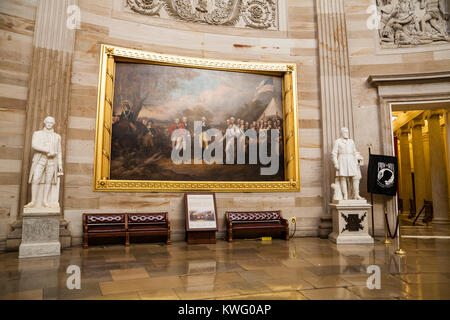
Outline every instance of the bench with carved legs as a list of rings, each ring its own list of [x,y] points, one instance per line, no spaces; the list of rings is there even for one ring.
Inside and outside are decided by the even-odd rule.
[[[83,247],[88,248],[89,238],[124,237],[126,246],[130,246],[130,237],[157,236],[165,236],[167,244],[170,244],[170,223],[167,212],[160,213],[105,213],[97,214],[83,213]]]
[[[227,228],[227,233],[226,240],[232,243],[232,239],[237,237],[244,238],[254,238],[267,236],[276,237],[281,237],[282,239],[289,240],[289,224],[287,220],[282,218],[281,211],[259,211],[233,212],[230,211],[225,213],[225,216]]]

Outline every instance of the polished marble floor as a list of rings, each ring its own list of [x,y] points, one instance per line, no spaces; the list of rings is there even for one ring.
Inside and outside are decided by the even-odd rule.
[[[166,300],[183,299],[280,299],[284,300],[331,299],[450,299],[450,239],[403,239],[402,246],[408,252],[404,258],[393,254],[396,245],[386,246],[378,238],[375,245],[336,245],[327,240],[315,238],[295,238],[288,241],[274,239],[268,242],[237,240],[230,244],[221,240],[214,245],[188,245],[184,242],[175,242],[170,245],[160,244],[133,244],[128,249],[121,245],[93,246],[86,250],[79,247],[64,249],[60,257],[18,259],[17,252],[0,254],[0,299],[162,299]],[[81,271],[81,289],[68,290],[66,269],[71,265],[79,266]],[[368,265],[378,265],[381,271],[381,288],[370,290],[366,284],[368,277],[367,269]]]

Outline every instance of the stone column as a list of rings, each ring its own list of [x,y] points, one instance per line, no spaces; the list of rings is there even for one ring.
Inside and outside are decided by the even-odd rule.
[[[421,118],[417,119],[414,119],[411,124],[412,130],[413,159],[414,163],[414,173],[415,187],[416,207],[417,213],[421,209],[424,203],[426,196],[426,187],[427,183],[426,179],[429,179],[426,177],[425,164],[422,129],[424,125],[424,120]]]
[[[401,174],[401,183],[402,187],[401,190],[400,197],[403,201],[403,210],[408,211],[411,209],[409,200],[414,198],[413,197],[412,183],[411,168],[410,151],[409,144],[409,130],[406,128],[401,128],[399,136],[399,142],[401,158],[400,160]]]
[[[447,184],[449,187],[449,194],[448,198],[450,203],[450,126],[449,119],[450,121],[449,112],[445,110],[445,134],[446,146],[447,166]],[[449,211],[450,209],[450,205],[449,206]],[[450,215],[450,210],[449,213]]]
[[[22,168],[22,175],[19,206],[20,210],[19,215],[23,213],[23,205],[28,202],[29,193],[28,178],[32,154],[31,145],[31,140],[33,132],[43,127],[43,121],[46,116],[53,116],[56,121],[55,131],[62,136],[62,153],[65,158],[65,146],[68,117],[72,63],[72,58],[75,40],[75,25],[70,25],[75,16],[72,16],[73,12],[68,12],[69,6],[77,5],[78,0],[39,0],[37,8],[35,29],[33,43],[33,52],[28,91],[28,99],[27,104],[25,141]],[[64,178],[61,182],[60,200],[61,210],[63,206]],[[63,158],[63,168],[65,167]]]
[[[33,43],[33,52],[30,73],[26,111],[26,124],[19,203],[18,220],[11,225],[11,230],[7,237],[6,246],[7,251],[17,250],[22,239],[22,223],[23,207],[29,200],[31,193],[28,180],[33,152],[31,148],[31,141],[33,132],[43,127],[43,121],[46,116],[53,116],[56,121],[55,132],[61,135],[62,139],[63,169],[65,170],[66,142],[66,136],[68,124],[68,113],[70,105],[70,88],[72,72],[72,59],[75,41],[75,30],[77,26],[78,0],[38,0]],[[61,220],[60,225],[61,247],[71,246],[71,239],[67,221]],[[62,176],[59,196],[62,215],[60,219],[63,219],[64,209],[64,176]]]
[[[434,217],[433,218],[433,223],[438,224],[449,224],[450,222],[448,215],[449,206],[448,201],[448,188],[447,181],[446,160],[444,142],[441,132],[440,119],[442,112],[434,111],[430,113],[428,120],[428,124],[430,140],[430,171],[432,188],[433,208]]]
[[[352,105],[351,86],[349,72],[349,57],[347,43],[347,34],[343,0],[317,0],[316,4],[318,28],[318,41],[320,61],[321,98],[322,122],[322,154],[324,173],[323,179],[324,193],[324,200],[323,204],[325,212],[319,227],[319,236],[326,239],[331,230],[331,216],[329,204],[331,201],[331,195],[330,184],[334,176],[335,172],[330,160],[330,155],[335,139],[339,137],[341,127],[347,127],[352,138],[354,137],[353,114]]]
[[[432,191],[430,168],[430,146],[429,127],[425,125],[425,130],[422,131],[424,153],[425,165],[424,170],[425,168],[425,176],[427,177],[426,182],[425,195],[425,199],[429,201],[432,201]]]

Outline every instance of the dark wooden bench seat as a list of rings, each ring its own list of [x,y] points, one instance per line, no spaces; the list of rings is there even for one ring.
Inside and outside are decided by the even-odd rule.
[[[88,249],[88,243],[90,238],[109,237],[124,237],[126,246],[129,246],[130,242],[130,237],[159,236],[166,236],[166,244],[170,244],[170,224],[167,211],[160,213],[105,213],[97,214],[83,213],[83,247]]]
[[[161,213],[139,213],[127,214],[128,236],[131,237],[140,237],[152,235],[157,235],[166,236],[166,243],[170,245],[170,223],[168,220],[168,212],[163,212]]]
[[[289,240],[289,225],[287,220],[282,218],[281,211],[258,211],[234,212],[228,211],[225,216],[227,227],[227,235],[226,240],[231,243],[233,238],[254,238],[266,236],[279,237],[286,240]]]

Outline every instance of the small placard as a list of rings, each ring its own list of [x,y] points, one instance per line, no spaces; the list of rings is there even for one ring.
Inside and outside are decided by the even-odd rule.
[[[211,193],[197,194],[189,193],[185,195],[186,226],[186,231],[215,231],[218,229],[217,224],[217,213],[215,199],[215,194]]]

